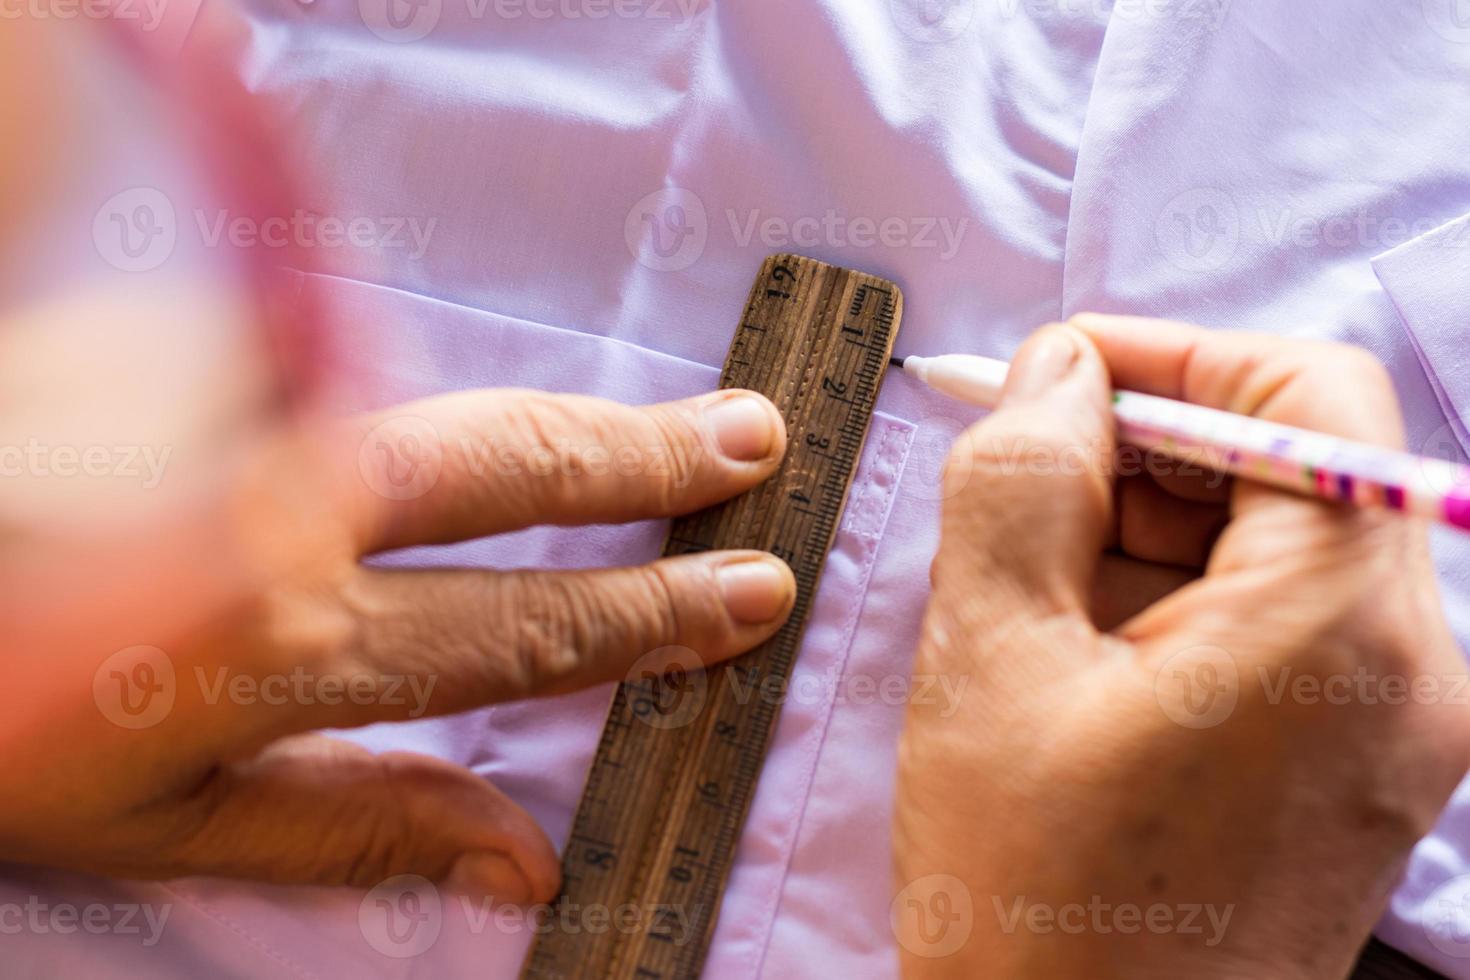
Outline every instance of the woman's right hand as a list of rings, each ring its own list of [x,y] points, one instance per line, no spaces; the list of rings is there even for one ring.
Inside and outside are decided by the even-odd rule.
[[[1088,315],[1044,328],[1020,350],[998,410],[959,438],[949,461],[941,540],[915,671],[969,679],[958,713],[911,705],[901,747],[896,836],[906,975],[969,977],[1343,977],[1381,911],[1409,849],[1430,827],[1470,762],[1465,664],[1440,607],[1423,524],[1386,511],[1351,509],[1256,484],[1169,469],[1115,480],[1111,385],[1394,447],[1404,440],[1397,403],[1385,371],[1364,352],[1338,345],[1215,331],[1161,321]],[[939,925],[965,905],[973,933],[948,948]]]

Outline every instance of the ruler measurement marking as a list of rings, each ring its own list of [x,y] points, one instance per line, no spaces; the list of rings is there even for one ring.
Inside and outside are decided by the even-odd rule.
[[[624,683],[614,695],[564,858],[564,898],[575,906],[632,904],[648,913],[634,933],[546,930],[539,935],[522,975],[530,980],[597,980],[645,977],[685,980],[699,975],[765,754],[777,723],[780,703],[770,696],[788,684],[824,563],[854,474],[901,310],[901,296],[880,279],[785,254],[768,259],[754,285],[721,374],[721,387],[749,387],[767,394],[786,418],[791,438],[787,456],[776,476],[736,500],[674,522],[665,549],[666,555],[744,546],[771,551],[790,563],[799,588],[791,619],[759,649],[706,672],[704,708],[683,728],[658,728],[635,717],[630,699],[657,695],[661,679]]]

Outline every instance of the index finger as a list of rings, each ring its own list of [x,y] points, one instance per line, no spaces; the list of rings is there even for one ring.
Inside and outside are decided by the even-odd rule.
[[[1396,394],[1385,368],[1369,352],[1344,344],[1244,332],[1214,330],[1168,320],[1089,313],[1073,315],[1070,322],[1094,341],[1110,368],[1115,388],[1156,395],[1393,448],[1403,447],[1403,424]]]
[[[358,430],[342,447],[346,508],[359,549],[365,553],[412,545],[459,541],[540,524],[575,525],[624,522],[692,512],[743,492],[773,474],[785,449],[785,425],[775,405],[756,392],[726,389],[686,400],[636,407],[598,398],[514,389],[492,389],[444,395],[388,410],[356,422]]]

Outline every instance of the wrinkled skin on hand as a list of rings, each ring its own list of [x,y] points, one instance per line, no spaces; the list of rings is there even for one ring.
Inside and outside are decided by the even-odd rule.
[[[187,156],[160,94],[106,60],[105,26],[21,17],[0,30],[0,90],[32,93],[0,116],[0,541],[0,615],[6,683],[0,686],[0,860],[146,878],[215,874],[287,883],[372,885],[397,873],[418,873],[467,892],[514,901],[549,899],[559,887],[557,854],[530,816],[487,781],[442,760],[400,751],[379,755],[316,731],[455,712],[513,699],[556,694],[665,667],[668,647],[689,647],[707,664],[744,651],[774,633],[791,609],[795,585],[787,567],[761,552],[708,553],[615,570],[383,569],[362,559],[394,548],[465,540],[531,526],[623,522],[686,513],[742,492],[772,474],[785,449],[785,429],[772,404],[754,393],[725,392],[645,408],[520,390],[464,391],[351,419],[328,416],[323,393],[296,393],[261,321],[260,281],[239,273],[250,257],[185,241],[155,270],[128,269],[77,215],[98,207],[86,178],[130,157],[105,141],[131,138],[125,149]],[[369,327],[306,322],[303,335]],[[219,26],[207,4],[193,33]],[[119,100],[130,106],[125,126],[111,126]]]
[[[1468,765],[1466,708],[1453,698],[1405,698],[1393,678],[1452,691],[1466,669],[1442,614],[1422,523],[1382,511],[1351,509],[1179,466],[1118,477],[1109,406],[1111,384],[1386,446],[1402,446],[1401,414],[1386,372],[1368,354],[1344,346],[1213,331],[1157,321],[1084,314],[1041,330],[1020,352],[999,408],[958,440],[947,466],[942,535],[915,671],[970,677],[961,709],[950,718],[914,704],[903,735],[895,827],[899,885],[933,911],[970,903],[973,929],[956,951],[937,956],[932,933],[901,929],[905,975],[969,977],[1345,977],[1414,842],[1426,833]],[[1150,925],[1115,910],[1161,906],[1173,914]],[[1030,451],[1058,466],[1008,465]],[[1187,908],[1196,908],[1197,933],[1179,928]]]

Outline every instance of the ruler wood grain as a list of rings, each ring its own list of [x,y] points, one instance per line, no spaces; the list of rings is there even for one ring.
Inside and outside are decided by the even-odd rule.
[[[664,555],[730,548],[769,550],[790,564],[798,585],[794,611],[778,634],[754,651],[711,670],[649,674],[618,685],[563,857],[563,893],[544,922],[522,972],[524,980],[682,980],[699,976],[730,870],[824,563],[833,542],[900,321],[903,297],[894,283],[791,254],[767,258],[750,292],[722,371],[721,387],[755,389],[773,400],[786,421],[789,448],[778,472],[760,486],[731,501],[673,522]]]

